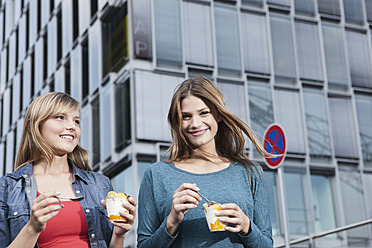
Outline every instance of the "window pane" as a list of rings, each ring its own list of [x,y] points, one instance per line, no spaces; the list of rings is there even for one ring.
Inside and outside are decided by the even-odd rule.
[[[274,64],[275,80],[278,82],[283,82],[293,84],[295,84],[296,80],[296,72],[295,61],[294,46],[293,41],[292,28],[290,20],[287,16],[278,14],[270,14],[270,19],[272,44]]]
[[[340,16],[340,5],[339,0],[318,0],[318,8],[320,13],[324,13],[326,14]]]
[[[42,87],[43,81],[43,65],[43,57],[44,59],[43,52],[44,52],[43,47],[43,38],[40,37],[36,43],[35,46],[34,61],[36,66],[34,66],[34,92],[36,93],[40,91]]]
[[[38,0],[29,0],[29,12],[28,10],[29,16],[29,42],[30,46],[35,42],[37,35],[37,15],[38,17],[37,8]]]
[[[314,0],[295,0],[294,2],[295,6],[295,10],[296,14],[301,14],[313,16],[315,15],[315,5]]]
[[[338,89],[347,90],[349,86],[348,79],[346,62],[344,41],[341,28],[337,24],[333,24],[324,22],[322,24],[324,48],[326,62],[326,66],[328,78],[328,84],[329,88],[334,89]]]
[[[310,153],[310,157],[321,158],[330,158],[331,156],[330,134],[329,131],[329,123],[326,110],[325,96],[322,92],[318,90],[308,89],[305,88],[303,92],[304,98],[305,115],[307,131],[307,136]]]
[[[5,89],[5,86],[8,80],[7,74],[8,76],[7,61],[7,49],[6,47],[2,49],[0,63],[1,63],[0,74],[0,89],[3,90]]]
[[[363,25],[365,20],[363,8],[363,0],[343,0],[345,17],[345,21],[348,23]]]
[[[14,31],[10,36],[9,40],[8,51],[8,77],[9,79],[13,78],[15,72],[16,64],[16,46],[15,48],[16,42],[16,34]]]
[[[91,137],[89,125],[91,121],[90,117],[90,113],[91,109],[89,104],[88,104],[83,108],[81,110],[81,121],[80,125],[81,129],[80,144],[83,148],[89,151],[91,151],[91,146],[90,148],[91,141]]]
[[[216,3],[214,7],[215,13],[215,23],[216,45],[217,54],[218,72],[220,74],[237,75],[241,74],[241,55],[239,39],[239,30],[237,12],[236,8],[221,4]]]
[[[342,98],[330,97],[329,100],[330,113],[332,128],[333,141],[335,149],[335,153],[336,157],[343,157],[358,158],[358,152],[355,131],[352,109],[351,103],[350,99]]]
[[[361,87],[372,88],[372,70],[370,49],[368,49],[369,44],[368,43],[367,35],[362,33],[354,32],[350,31],[346,31],[346,38],[348,51],[348,55],[350,70],[352,85]]]
[[[101,59],[101,55],[100,51],[103,49],[99,49],[102,47],[100,42],[101,38],[101,25],[99,20],[96,20],[95,22],[89,31],[89,38],[88,43],[89,54],[88,58],[89,60],[88,64],[89,68],[89,92],[91,96],[97,89],[99,84],[102,77],[101,65],[102,63]]]
[[[259,140],[263,140],[264,133],[268,126],[274,122],[273,107],[271,88],[268,84],[256,82],[253,80],[249,80],[248,83],[249,110],[250,116],[250,124],[252,129],[256,134]],[[254,151],[254,157],[262,157],[255,148]]]
[[[55,70],[56,69],[57,61],[57,18],[58,17],[54,16],[48,24],[48,59],[47,57],[48,63],[48,72],[47,74],[49,78]]]
[[[23,104],[22,109],[25,109],[29,104],[31,100],[31,65],[30,56],[27,56],[24,62],[23,67],[23,92],[22,97],[23,95],[23,101],[22,99]]]
[[[111,84],[109,83],[108,82],[102,90],[100,96],[100,109],[103,111],[100,111],[100,143],[101,161],[105,161],[111,157],[111,136],[112,138],[111,131],[111,87],[110,89]]]
[[[115,85],[115,148],[117,152],[121,150],[128,145],[131,139],[131,123],[130,116],[131,118],[130,97],[130,84],[129,80],[124,79],[124,80]]]
[[[74,98],[80,102],[82,101],[81,87],[82,77],[81,70],[82,72],[81,54],[82,54],[80,45],[78,45],[71,51],[70,58],[70,86],[70,95]]]
[[[17,121],[20,113],[20,108],[21,94],[20,90],[22,89],[20,83],[20,73],[17,73],[14,78],[12,88],[13,89],[12,92],[13,95],[12,100],[12,115],[13,115],[12,119],[13,123]]]
[[[263,0],[242,0],[242,4],[245,4],[254,6],[263,7]]]
[[[245,71],[266,74],[270,74],[270,61],[268,49],[268,42],[266,24],[266,18],[264,15],[249,13],[242,12],[241,18],[242,22],[242,30],[244,49]]]
[[[90,23],[90,0],[80,0],[78,1],[79,7],[78,5],[79,13],[79,31],[80,35],[81,35],[88,30],[86,29],[89,27]],[[86,11],[81,11],[81,10],[85,10]]]
[[[217,85],[221,91],[224,96],[226,103],[227,108],[234,114],[239,117],[246,122],[247,118],[246,113],[247,113],[246,106],[244,85],[242,84],[230,82],[224,82],[218,81]]]
[[[267,185],[268,185],[270,197],[270,213],[272,228],[272,235],[275,236],[279,236],[282,234],[280,222],[279,207],[277,190],[276,173],[273,171],[264,171],[264,178]]]
[[[48,23],[50,11],[50,1],[42,1],[42,5],[41,3],[39,7],[41,10],[41,14],[40,12],[41,20],[41,29],[43,29],[46,25]]]
[[[367,202],[372,202],[372,174],[370,173],[365,173],[363,174],[364,188],[366,189],[366,193],[365,191]],[[367,210],[368,211],[367,216],[368,214],[368,218],[372,218],[372,208],[369,207]],[[0,156],[1,154],[1,149],[0,151]]]
[[[344,217],[346,225],[355,223],[361,221],[366,220],[366,211],[365,207],[363,187],[360,173],[354,168],[347,166],[339,166],[339,171],[341,191],[343,196],[342,200],[344,211]],[[359,244],[368,239],[368,226],[365,226],[361,228],[355,228],[347,231],[348,243],[350,244],[358,242]]]
[[[302,126],[302,115],[300,106],[301,106],[298,92],[292,91],[276,90],[275,93],[276,97],[277,111],[277,117],[276,119],[279,124],[281,124],[285,131],[287,139],[287,151],[291,153],[304,154],[305,152],[304,138],[304,134]]]
[[[133,186],[133,168],[131,165],[112,178],[111,179],[113,186],[113,187],[116,192],[120,192],[125,193],[132,196],[134,195]]]
[[[372,119],[372,97],[370,97],[359,95],[355,95],[356,107],[358,120],[359,130],[362,152],[363,156],[364,166],[368,167],[372,167],[372,131],[371,127]]]
[[[302,78],[319,81],[323,80],[322,62],[321,60],[320,45],[318,33],[317,25],[303,22],[298,22],[298,20],[295,24],[296,35],[297,47],[298,58],[300,73],[300,77]]]
[[[135,90],[136,112],[136,126],[137,138],[164,141],[171,141],[171,135],[168,123],[167,122],[167,116],[171,100],[175,87],[183,81],[185,81],[183,77],[172,76],[168,75],[156,74],[144,71],[135,71]]]
[[[92,162],[93,160],[93,167],[101,161],[100,154],[100,112],[101,112],[99,107],[100,105],[100,100],[98,97],[91,103],[92,109],[92,141],[93,157]]]
[[[54,83],[55,89],[53,89],[57,92],[65,92],[65,74],[64,67],[62,66],[60,66],[54,75]]]
[[[10,88],[8,87],[9,88],[5,89],[3,96],[3,100],[2,119],[3,132],[2,130],[3,137],[8,132],[9,128],[10,116],[11,98],[10,92]]]
[[[190,63],[203,65],[208,66],[213,66],[213,49],[211,23],[210,6],[208,5],[198,4],[190,2],[183,2],[183,8],[184,12],[183,15],[184,23],[185,44],[186,62]]]
[[[291,238],[298,236],[303,236],[308,234],[308,212],[309,210],[305,203],[305,193],[304,188],[305,182],[303,182],[303,175],[295,173],[285,172],[284,175],[284,185],[286,197],[289,229],[290,234]]]
[[[181,67],[183,62],[182,53],[182,43],[181,30],[180,11],[179,0],[155,0],[154,3],[155,34],[156,43],[156,47],[157,65],[160,66],[168,65],[169,66]]]
[[[70,48],[72,45],[72,32],[73,28],[72,21],[73,17],[72,16],[72,0],[66,0],[62,1],[62,52],[62,57],[65,57],[70,50]]]
[[[367,18],[368,22],[372,22],[372,0],[365,0],[365,7],[367,15]]]
[[[26,48],[26,12],[25,14],[24,12],[19,21],[19,25],[18,32],[19,30],[18,48],[18,65],[20,65],[23,61],[25,56]]]
[[[131,5],[132,11],[132,26],[136,28],[133,31],[133,45],[134,55],[136,58],[140,58],[148,60],[152,60],[152,21],[151,12],[152,14],[151,7],[151,0],[135,0],[137,1],[132,1]]]
[[[290,0],[267,0],[267,2],[272,4],[279,5],[290,6]]]
[[[110,20],[106,20],[102,21],[102,36],[103,40],[102,44],[103,58],[103,77],[107,75],[110,72],[118,72],[127,62],[129,58],[128,27],[127,9],[127,5],[123,4],[123,7],[112,7],[110,14]]]
[[[311,178],[312,191],[314,207],[313,205],[314,213],[315,229],[316,233],[324,232],[336,228],[335,216],[333,199],[334,199],[332,190],[331,183],[329,176],[323,175],[318,175],[312,174]]]

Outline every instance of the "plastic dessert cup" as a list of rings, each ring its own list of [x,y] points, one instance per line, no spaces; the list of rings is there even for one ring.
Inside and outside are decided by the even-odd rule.
[[[219,210],[223,210],[221,208],[221,204],[215,204],[208,206],[207,202],[206,204],[205,202],[203,205],[207,223],[208,223],[208,226],[211,232],[218,231],[225,231],[226,225],[221,222],[219,218],[215,215],[215,211]]]
[[[123,202],[127,201],[127,197],[126,194],[122,193],[117,193],[114,191],[110,191],[107,196],[106,199],[106,206],[108,214],[109,220],[110,220],[118,222],[127,222],[127,219],[121,216],[119,212],[119,211],[123,211],[128,213],[128,210],[123,207]]]

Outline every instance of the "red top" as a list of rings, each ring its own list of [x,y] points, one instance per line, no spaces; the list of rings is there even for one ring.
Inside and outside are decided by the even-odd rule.
[[[57,215],[47,221],[47,224],[45,229],[40,235],[37,242],[40,248],[47,248],[51,247],[56,248],[75,247],[84,248],[89,248],[90,246],[88,235],[88,231],[87,224],[84,212],[79,202],[77,201],[63,201],[64,208],[61,209]],[[37,191],[37,196],[41,195]]]

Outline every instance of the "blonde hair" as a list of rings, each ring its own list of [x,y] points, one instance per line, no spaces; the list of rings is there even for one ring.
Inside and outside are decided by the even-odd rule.
[[[15,163],[15,171],[28,163],[34,162],[42,158],[46,159],[49,165],[52,163],[55,153],[54,151],[43,138],[40,131],[40,125],[46,120],[60,113],[65,113],[77,110],[80,111],[80,103],[70,96],[61,92],[52,92],[38,97],[30,104],[26,112],[22,135]],[[78,144],[72,152],[68,154],[68,158],[73,161],[78,168],[86,170],[91,170],[88,163],[89,156],[87,151]]]
[[[217,153],[221,156],[230,160],[239,162],[247,168],[257,167],[259,169],[259,165],[250,161],[244,150],[245,138],[243,133],[249,138],[257,150],[262,156],[271,157],[276,156],[269,153],[265,150],[253,131],[244,121],[232,113],[227,109],[223,95],[215,84],[206,78],[200,76],[189,79],[180,84],[173,95],[168,115],[168,121],[170,125],[173,142],[167,152],[169,155],[169,162],[179,161],[188,158],[195,148],[187,139],[182,132],[181,128],[182,122],[181,103],[184,98],[190,95],[197,97],[204,101],[208,105],[214,107],[217,114],[222,119],[218,124],[218,130],[215,137]]]

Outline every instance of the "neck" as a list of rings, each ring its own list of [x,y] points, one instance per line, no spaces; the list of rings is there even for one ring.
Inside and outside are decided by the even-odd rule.
[[[34,168],[33,166],[34,173],[35,175],[39,174],[40,175],[55,174],[70,173],[70,168],[68,164],[67,157],[67,155],[61,157],[59,156],[54,156],[52,163],[50,165],[46,159],[42,159],[34,163]]]

